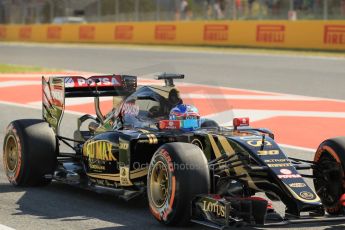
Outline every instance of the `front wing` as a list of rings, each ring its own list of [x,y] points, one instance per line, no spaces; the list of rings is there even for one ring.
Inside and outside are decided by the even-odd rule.
[[[345,216],[339,216],[317,215],[310,213],[309,215],[299,216],[287,216],[283,217],[274,210],[267,200],[257,197],[239,198],[225,197],[221,197],[218,195],[208,194],[210,195],[198,195],[192,202],[192,222],[217,229],[225,229],[228,227],[237,227],[245,225],[256,227],[275,226],[280,226],[284,225],[321,222],[341,222],[345,221]]]

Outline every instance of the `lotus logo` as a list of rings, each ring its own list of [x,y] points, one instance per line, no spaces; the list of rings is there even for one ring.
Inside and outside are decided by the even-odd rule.
[[[310,192],[306,191],[302,191],[301,193],[300,191],[300,197],[307,200],[311,200],[314,199],[314,194],[313,194]]]
[[[281,169],[280,172],[285,175],[289,175],[293,173],[288,169]]]

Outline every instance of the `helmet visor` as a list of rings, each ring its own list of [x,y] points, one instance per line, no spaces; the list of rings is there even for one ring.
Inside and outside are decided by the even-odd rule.
[[[181,128],[186,129],[196,129],[200,128],[200,120],[198,119],[189,119],[187,120],[182,120],[181,123]]]

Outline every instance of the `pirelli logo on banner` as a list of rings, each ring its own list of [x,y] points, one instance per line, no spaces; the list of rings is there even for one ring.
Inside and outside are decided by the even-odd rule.
[[[95,38],[95,33],[96,29],[95,26],[80,26],[79,29],[79,40],[94,40]]]
[[[131,25],[118,25],[120,26],[115,26],[114,37],[115,40],[128,40],[128,41],[133,39],[133,33],[134,27]]]
[[[25,27],[21,27],[19,30],[19,38],[23,40],[27,40],[31,39],[32,32],[32,28],[27,26]]]
[[[155,30],[155,40],[164,40],[171,41],[176,39],[176,26],[174,25],[156,25]]]
[[[203,37],[204,41],[227,41],[229,38],[228,34],[229,30],[229,26],[224,24],[215,24],[211,25],[205,25],[204,28],[204,35]]]
[[[61,39],[61,34],[62,28],[59,26],[49,26],[47,29],[47,39],[52,40],[57,40]]]
[[[345,45],[345,25],[326,25],[324,29],[324,44]]]
[[[258,42],[267,43],[284,43],[285,39],[285,26],[283,25],[257,25],[256,41]]]
[[[7,30],[6,32],[6,27],[0,26],[0,39],[5,39],[6,38],[6,34]]]

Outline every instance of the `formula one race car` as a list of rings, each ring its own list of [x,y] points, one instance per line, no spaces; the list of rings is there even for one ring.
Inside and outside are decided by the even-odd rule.
[[[43,120],[34,119],[16,120],[9,124],[4,141],[4,167],[9,181],[16,186],[30,186],[47,185],[53,180],[94,191],[115,194],[126,201],[147,193],[149,208],[153,216],[160,222],[167,225],[184,225],[191,221],[200,224],[223,229],[227,227],[242,224],[265,226],[281,224],[322,221],[344,220],[345,186],[344,178],[345,158],[345,138],[333,138],[322,143],[316,153],[313,161],[309,161],[289,158],[275,142],[273,133],[266,129],[249,127],[249,118],[233,118],[233,127],[220,127],[216,121],[203,119],[197,116],[177,118],[171,116],[172,109],[184,103],[174,85],[174,79],[181,79],[185,76],[178,74],[161,74],[157,79],[166,81],[164,86],[137,86],[136,76],[118,75],[94,76],[87,79],[79,76],[67,77],[52,77],[48,80],[42,78],[43,106]],[[74,138],[61,137],[59,129],[65,106],[65,97],[95,97],[96,117],[86,114],[78,119],[78,129],[74,131]],[[113,109],[104,116],[100,110],[99,98],[103,96],[114,96]],[[286,207],[285,214],[280,214],[274,210],[269,200],[282,201]],[[304,177],[313,178],[316,192],[305,182]],[[63,143],[73,149],[73,153],[65,153],[60,150]],[[302,174],[299,170],[310,170],[312,174]],[[260,192],[267,195],[262,198],[254,195]]]

